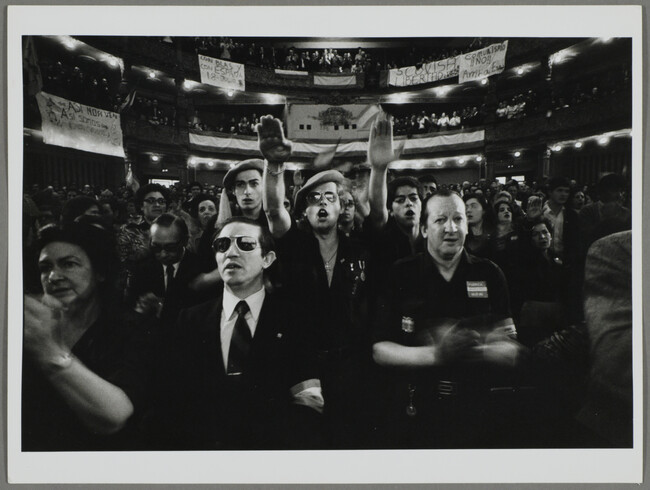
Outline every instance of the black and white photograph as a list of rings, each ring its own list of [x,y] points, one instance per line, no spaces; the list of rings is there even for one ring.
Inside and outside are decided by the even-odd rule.
[[[24,7],[8,10],[9,224],[8,360],[8,476],[11,483],[634,483],[641,482],[643,442],[641,276],[642,111],[641,7]]]

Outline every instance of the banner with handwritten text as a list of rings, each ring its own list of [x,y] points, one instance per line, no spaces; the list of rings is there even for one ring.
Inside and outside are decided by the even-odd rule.
[[[507,40],[502,43],[493,44],[480,50],[460,55],[459,66],[459,83],[476,80],[500,73],[504,71],[508,42]]]
[[[120,122],[120,115],[114,112],[91,107],[40,91],[36,96],[42,120],[43,143],[124,158],[123,137]]]
[[[243,64],[231,62],[202,55],[198,55],[201,79],[201,83],[215,86],[226,89],[232,89],[241,91],[245,90],[245,69]]]
[[[388,81],[388,85],[393,86],[408,86],[435,82],[456,76],[458,73],[458,56],[423,64],[420,68],[415,66],[411,66],[394,69],[389,70]]]

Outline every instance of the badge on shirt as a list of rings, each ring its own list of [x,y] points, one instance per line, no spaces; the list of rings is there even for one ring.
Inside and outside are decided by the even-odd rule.
[[[412,318],[404,316],[403,318],[402,316],[402,322],[401,327],[403,332],[408,333],[413,333],[414,331],[414,321]]]
[[[486,281],[467,281],[467,292],[469,298],[488,298],[488,290]]]

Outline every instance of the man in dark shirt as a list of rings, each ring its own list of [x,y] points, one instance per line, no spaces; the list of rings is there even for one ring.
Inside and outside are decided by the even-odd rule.
[[[318,341],[324,396],[327,400],[326,416],[328,447],[347,448],[359,447],[364,444],[364,427],[369,423],[368,411],[372,406],[365,395],[369,382],[368,370],[371,366],[370,349],[367,327],[367,285],[365,278],[366,251],[362,244],[338,231],[338,220],[342,209],[339,195],[344,178],[337,170],[322,171],[310,178],[296,195],[295,216],[301,216],[301,230],[292,220],[283,205],[284,191],[283,166],[291,151],[291,143],[284,139],[280,121],[269,116],[261,118],[260,147],[266,158],[264,177],[264,206],[273,236],[277,239],[279,260],[281,267],[282,287],[302,304],[308,306],[318,320]]]
[[[501,417],[509,418],[510,414],[501,413],[502,404],[495,404],[486,394],[505,382],[510,385],[515,374],[512,369],[520,359],[521,347],[516,341],[516,332],[510,313],[506,281],[500,269],[489,261],[471,256],[462,248],[468,231],[464,203],[458,195],[443,190],[426,200],[422,218],[422,233],[426,240],[427,252],[397,262],[393,267],[391,285],[380,302],[373,354],[375,361],[394,374],[393,394],[387,394],[387,429],[388,444],[409,447],[466,447],[497,446],[502,442]]]

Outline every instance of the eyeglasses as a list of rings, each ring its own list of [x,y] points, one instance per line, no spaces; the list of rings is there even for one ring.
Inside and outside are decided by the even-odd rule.
[[[338,197],[336,193],[330,191],[322,193],[322,192],[313,191],[307,194],[306,198],[307,204],[312,205],[319,204],[324,197],[328,201],[332,203],[336,202],[337,198]]]
[[[168,253],[175,253],[179,251],[183,247],[183,243],[172,243],[163,245],[154,243],[150,243],[150,248],[151,252],[155,254],[160,253],[164,251]]]
[[[229,237],[220,237],[214,240],[213,245],[213,250],[218,253],[226,253],[230,248],[234,238],[236,246],[241,252],[250,252],[256,249],[258,245],[258,241],[255,237],[249,236],[233,236]]]
[[[355,207],[355,203],[354,200],[342,200],[341,203],[342,207],[347,208],[345,209],[350,209]]]
[[[415,203],[419,201],[419,196],[416,194],[411,194],[407,196],[402,195],[396,196],[393,201],[394,202],[398,204],[403,204],[404,202],[405,204],[407,197],[410,202]]]
[[[163,198],[146,198],[148,199],[144,199],[144,202],[151,205],[156,204],[163,206],[162,205],[166,204],[166,200]]]

